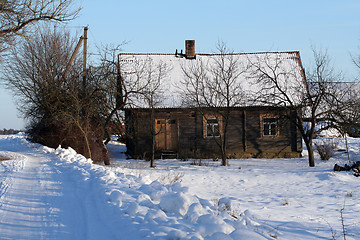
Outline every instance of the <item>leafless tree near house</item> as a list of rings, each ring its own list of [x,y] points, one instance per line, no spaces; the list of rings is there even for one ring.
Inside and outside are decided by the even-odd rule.
[[[41,21],[50,21],[63,22],[71,20],[75,18],[81,9],[76,7],[73,0],[45,0],[41,1],[31,0],[0,0],[0,53],[7,48],[9,44],[13,42],[17,36],[29,36],[30,30],[34,23]]]
[[[334,68],[330,65],[331,61],[326,51],[318,51],[314,49],[313,52],[314,58],[314,62],[306,74],[307,84],[300,75],[305,73],[294,66],[287,66],[283,64],[283,60],[279,57],[267,57],[264,59],[256,61],[252,63],[252,75],[260,86],[260,90],[257,94],[256,101],[273,106],[288,106],[297,112],[296,121],[295,123],[303,139],[308,150],[309,166],[314,168],[315,164],[313,149],[313,139],[317,133],[333,126],[331,122],[324,125],[318,125],[318,121],[330,120],[329,115],[333,107],[327,102],[335,101],[330,99],[333,95],[333,90],[331,83],[341,80],[341,75],[335,72]],[[297,79],[296,82],[291,82],[291,79]]]
[[[357,56],[353,56],[352,59],[355,66],[358,70],[358,77],[354,77],[356,81],[349,83],[348,90],[345,101],[344,102],[347,107],[344,107],[347,109],[348,115],[346,115],[348,119],[348,125],[350,125],[350,129],[351,127],[353,128],[349,131],[354,131],[352,133],[356,134],[356,137],[360,137],[360,94],[359,96],[360,88],[360,82],[359,84],[360,76],[360,52]]]
[[[138,76],[137,79],[145,79],[146,84],[138,96],[138,98],[142,98],[146,105],[144,106],[151,109],[151,119],[154,119],[154,111],[157,106],[162,103],[163,95],[163,81],[167,74],[170,68],[166,64],[161,62],[157,64],[153,64],[150,60],[145,61],[146,66],[145,68],[141,68],[144,76],[143,78]],[[152,142],[152,150],[150,158],[150,167],[155,167],[154,160],[156,144],[156,135],[160,133],[156,129],[155,123],[153,123],[151,128]]]
[[[360,137],[360,98],[359,94],[360,86],[358,82],[346,82],[342,83],[333,84],[335,89],[333,94],[332,101],[328,103],[332,106],[330,117],[335,129],[337,129],[344,138],[348,160],[349,162],[353,161],[351,160],[349,151],[348,146],[348,136],[353,137]]]
[[[99,108],[105,100],[101,91],[101,83],[89,74],[86,89],[83,88],[82,77],[81,59],[76,57],[68,74],[65,77],[65,71],[75,47],[77,40],[67,31],[63,28],[55,27],[44,27],[35,34],[13,48],[7,62],[4,75],[5,82],[18,98],[19,111],[30,121],[29,129],[33,140],[52,147],[63,146],[70,146],[80,153],[96,162],[103,161],[108,164],[108,157],[107,152],[102,142],[102,132],[98,126],[102,121]]]
[[[360,85],[358,82],[342,82],[333,84],[333,96],[328,104],[332,105],[331,118],[336,126],[335,126],[343,135],[347,134],[353,137],[358,137],[360,134],[358,127],[360,123],[359,121],[360,117],[360,99],[359,95]]]
[[[151,114],[150,119],[154,119],[154,114],[155,108],[160,106],[163,102],[164,82],[171,68],[165,62],[154,62],[149,56],[128,61],[125,59],[119,59],[120,65],[122,62],[121,70],[121,77],[123,80],[123,94],[124,99],[123,101],[127,103],[127,107],[134,107],[147,108],[151,109]],[[152,137],[152,148],[150,156],[150,167],[155,167],[154,161],[156,142],[155,138],[158,133],[154,122],[151,127],[150,129]]]
[[[115,132],[122,134],[123,117],[119,114],[119,110],[123,109],[127,102],[126,87],[124,81],[120,72],[120,64],[118,60],[118,55],[121,50],[122,46],[126,44],[126,41],[121,44],[116,46],[103,46],[99,49],[98,54],[100,58],[98,64],[96,64],[92,67],[95,79],[96,77],[101,83],[101,89],[103,89],[103,93],[106,100],[105,104],[102,105],[102,114],[104,118],[103,127],[105,135],[105,146],[111,139],[111,134]]]
[[[354,137],[360,137],[360,98],[359,93],[360,89],[359,76],[355,77],[354,81],[346,82],[342,82],[332,83],[332,87],[331,98],[327,98],[329,99],[328,105],[332,106],[330,116],[330,118],[334,126],[340,133],[344,138],[345,140],[349,163],[351,161],[350,156],[348,149],[348,141],[347,136]],[[360,55],[351,55],[354,65],[358,70],[360,75]]]
[[[104,122],[105,135],[106,139],[105,144],[109,143],[111,134],[108,130],[109,125],[121,126],[124,122],[123,116],[120,112],[126,107],[146,107],[155,108],[162,100],[162,96],[161,83],[169,70],[167,65],[164,63],[154,63],[151,58],[133,59],[129,59],[129,55],[120,55],[121,47],[127,42],[125,42],[120,45],[115,47],[110,46],[106,46],[99,50],[100,60],[100,64],[96,66],[97,72],[98,70],[97,78],[101,80],[103,87],[106,92],[107,103],[104,106],[105,121]]]
[[[222,41],[217,44],[218,54],[214,54],[209,61],[198,60],[192,61],[188,64],[182,67],[184,78],[182,83],[183,101],[185,105],[197,108],[206,121],[216,121],[209,124],[208,130],[213,133],[211,135],[216,142],[220,149],[223,167],[228,165],[227,146],[227,132],[231,108],[243,104],[244,98],[244,93],[239,79],[246,69],[239,60],[237,55],[230,51]]]
[[[124,83],[123,87],[124,95],[124,99],[126,96],[126,104],[130,107],[155,107],[159,106],[162,102],[162,95],[163,91],[162,86],[162,82],[169,72],[170,68],[166,63],[162,62],[155,62],[149,57],[144,56],[143,58],[140,58],[128,60],[120,58],[120,65],[122,78]]]
[[[6,65],[6,71],[5,80],[7,84],[14,92],[18,97],[20,105],[19,110],[25,118],[40,119],[43,115],[50,114],[57,111],[53,105],[57,98],[63,95],[57,96],[58,92],[62,86],[74,83],[69,80],[81,73],[81,69],[77,68],[81,60],[77,58],[68,79],[63,78],[62,72],[65,72],[66,64],[71,57],[72,51],[76,44],[76,40],[72,38],[69,32],[60,32],[48,26],[42,30],[38,29],[38,34],[26,40],[11,50],[11,54],[8,59],[10,63]]]

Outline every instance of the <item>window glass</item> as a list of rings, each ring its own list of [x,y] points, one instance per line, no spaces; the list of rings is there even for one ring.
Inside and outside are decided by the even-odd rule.
[[[219,127],[219,119],[213,118],[208,118],[210,119],[206,119],[206,136],[209,137],[218,137],[220,136]]]
[[[264,117],[263,120],[263,136],[276,136],[277,134],[277,118],[275,117]]]

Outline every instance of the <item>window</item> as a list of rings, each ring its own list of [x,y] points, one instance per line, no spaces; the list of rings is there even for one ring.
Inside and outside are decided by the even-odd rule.
[[[176,124],[176,120],[168,120],[168,124]]]
[[[263,117],[262,121],[263,125],[263,136],[277,136],[278,128],[277,118],[275,117]]]
[[[222,118],[223,117],[210,114],[207,114],[203,115],[203,137],[206,138],[212,138],[216,137],[217,138],[221,136],[222,132]]]
[[[219,137],[220,135],[220,130],[219,125],[220,127],[219,119],[217,118],[210,118],[206,119],[206,137]]]
[[[157,124],[165,124],[165,120],[157,120]]]

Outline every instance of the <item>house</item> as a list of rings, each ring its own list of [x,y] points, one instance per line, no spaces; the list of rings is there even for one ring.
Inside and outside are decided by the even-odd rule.
[[[156,157],[160,157],[165,154],[176,153],[179,158],[218,158],[221,154],[215,138],[220,138],[220,132],[222,128],[222,119],[210,116],[206,117],[195,108],[157,108],[153,110],[146,108],[126,109],[127,144],[128,152],[134,157],[142,157],[151,153],[153,135],[151,131],[154,124],[156,129],[155,142]],[[302,150],[301,137],[298,133],[295,125],[284,116],[290,116],[295,119],[294,114],[287,108],[275,108],[260,106],[250,106],[248,107],[237,107],[231,109],[230,119],[228,129],[227,151],[230,158],[247,158],[252,157],[269,158],[284,157],[288,158],[293,157],[299,157]]]
[[[190,105],[181,91],[184,85],[184,69],[195,64],[200,63],[212,67],[214,62],[224,55],[214,54],[195,54],[195,44],[193,40],[186,40],[186,54],[176,52],[175,54],[120,54],[119,59],[121,66],[123,79],[135,74],[134,66],[142,62],[151,62],[152,66],[166,65],[168,71],[162,82],[165,87],[165,91],[157,105],[146,104],[141,98],[131,99],[132,107],[127,108],[125,112],[128,153],[135,158],[149,157],[154,149],[156,158],[172,156],[180,158],[220,158],[221,154],[220,142],[224,140],[226,130],[226,150],[228,158],[247,158],[251,157],[266,158],[275,158],[282,157],[286,158],[299,157],[302,151],[302,144],[301,137],[294,123],[296,119],[296,111],[300,111],[301,92],[306,90],[306,81],[298,52],[279,52],[226,54],[232,58],[236,57],[236,63],[239,70],[238,91],[242,92],[237,102],[227,106],[220,104],[212,106]],[[299,98],[299,108],[290,107],[278,100],[278,106],[272,106],[264,104],[256,98],[261,92],[274,90],[259,87],[262,83],[258,81],[254,66],[259,67],[265,72],[277,72],[281,78],[286,90],[291,92],[291,96],[295,103]]]

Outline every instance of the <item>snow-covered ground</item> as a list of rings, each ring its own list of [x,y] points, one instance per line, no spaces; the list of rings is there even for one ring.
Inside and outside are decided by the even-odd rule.
[[[252,159],[230,160],[230,167],[221,167],[219,162],[208,160],[202,160],[203,166],[192,165],[195,160],[182,161],[174,160],[159,160],[155,169],[148,168],[149,163],[141,160],[126,159],[124,146],[113,142],[109,146],[112,162],[111,166],[95,165],[71,149],[52,149],[28,142],[24,135],[0,136],[0,156],[10,157],[12,160],[0,161],[0,239],[225,239],[344,239],[343,225],[346,239],[360,239],[360,179],[347,172],[332,172],[334,163],[347,163],[347,155],[343,152],[336,152],[335,156],[328,161],[317,160],[315,169],[308,167],[306,156],[298,159]],[[351,159],[360,160],[360,140],[350,138]],[[338,148],[344,148],[342,140],[338,140]]]

